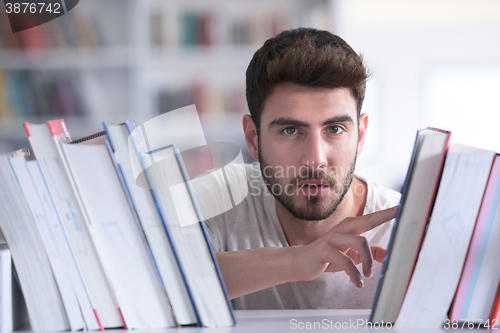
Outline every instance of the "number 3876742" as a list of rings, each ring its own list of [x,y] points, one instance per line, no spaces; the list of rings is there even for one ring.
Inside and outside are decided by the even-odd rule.
[[[61,14],[61,4],[56,2],[57,3],[37,3],[32,2],[28,3],[6,3],[5,5],[7,14],[13,13],[18,14],[25,14],[32,13],[30,14],[40,13],[44,13]]]

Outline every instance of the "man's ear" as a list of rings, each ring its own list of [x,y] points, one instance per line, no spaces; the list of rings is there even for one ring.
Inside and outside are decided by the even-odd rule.
[[[255,124],[251,116],[247,114],[243,115],[242,123],[246,142],[249,154],[256,160],[258,160],[258,140],[257,129]]]
[[[359,138],[357,156],[359,156],[361,152],[363,147],[366,134],[366,131],[368,123],[368,116],[365,112],[359,116]]]

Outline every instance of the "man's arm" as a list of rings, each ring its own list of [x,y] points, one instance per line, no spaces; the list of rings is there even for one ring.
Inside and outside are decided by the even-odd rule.
[[[361,262],[363,266],[363,274],[368,277],[372,275],[373,259],[382,262],[385,255],[385,249],[378,247],[370,248],[365,237],[359,235],[395,218],[396,207],[358,217],[347,218],[331,229],[324,235],[315,241],[305,246],[279,247],[268,247],[246,250],[227,252],[216,252],[217,259],[230,297],[232,299],[270,287],[287,282],[313,280],[324,272],[345,271],[357,287],[363,287],[361,275],[355,265]]]

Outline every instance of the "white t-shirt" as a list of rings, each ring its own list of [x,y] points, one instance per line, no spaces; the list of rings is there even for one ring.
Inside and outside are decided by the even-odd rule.
[[[243,201],[224,213],[206,220],[206,224],[214,251],[233,251],[267,247],[289,247],[288,243],[276,213],[275,198],[269,193],[262,178],[259,164],[245,164],[248,194]],[[234,299],[232,302],[235,309],[295,309],[372,308],[382,264],[375,262],[372,277],[368,278],[363,276],[364,288],[357,289],[345,272],[326,272],[314,280],[285,283]],[[195,192],[199,200],[201,211],[206,216],[215,216],[209,212],[219,202],[218,198],[227,197],[228,187],[234,197],[245,195],[245,181],[239,181],[239,186],[227,185],[221,173],[214,173],[210,180],[194,186]],[[364,215],[397,205],[400,199],[400,193],[367,181],[368,189]],[[363,234],[371,246],[377,245],[387,247],[393,223],[386,223]],[[234,179],[235,175],[241,175],[242,165],[225,166],[227,179]],[[362,272],[360,263],[357,268]],[[209,196],[211,200],[203,200]]]

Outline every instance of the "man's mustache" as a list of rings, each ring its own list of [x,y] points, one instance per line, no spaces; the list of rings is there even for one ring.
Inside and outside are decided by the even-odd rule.
[[[297,186],[301,181],[308,180],[317,180],[322,182],[322,183],[331,187],[334,187],[337,182],[336,181],[334,177],[330,176],[324,171],[320,169],[316,170],[308,170],[304,175],[300,175],[293,178],[290,182],[291,185]]]

